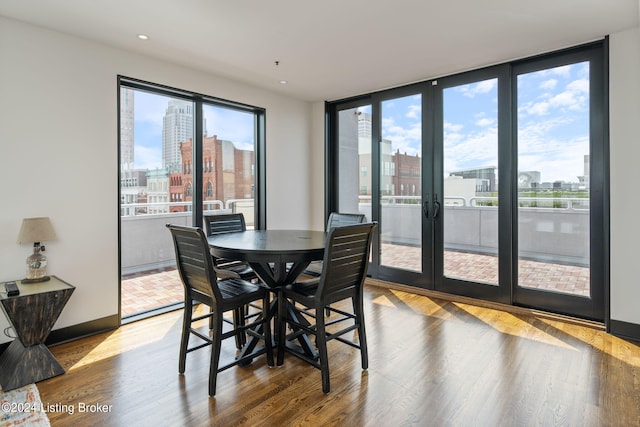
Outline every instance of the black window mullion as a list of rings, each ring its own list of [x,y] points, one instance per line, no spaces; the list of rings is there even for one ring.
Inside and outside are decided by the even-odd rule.
[[[193,226],[199,227],[203,226],[203,173],[203,105],[202,98],[196,97],[194,104],[195,105],[194,112],[194,135],[192,155],[193,157],[192,161],[194,166],[193,171],[194,188],[192,200],[192,216]]]

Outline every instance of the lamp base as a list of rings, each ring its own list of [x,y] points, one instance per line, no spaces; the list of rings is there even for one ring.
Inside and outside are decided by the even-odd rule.
[[[46,275],[47,259],[41,252],[44,250],[44,246],[41,246],[39,242],[34,242],[33,252],[26,260],[26,264],[27,268],[26,277],[27,282],[22,283],[35,283],[49,280]]]
[[[38,283],[48,281],[50,280],[50,276],[43,276],[43,277],[31,279],[26,278],[21,280],[21,283],[24,284]]]

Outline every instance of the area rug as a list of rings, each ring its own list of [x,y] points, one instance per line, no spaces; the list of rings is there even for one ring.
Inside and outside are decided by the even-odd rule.
[[[6,392],[0,391],[0,427],[17,426],[39,427],[43,426],[50,427],[50,423],[45,412],[43,411],[43,407],[38,390],[35,384],[32,384]]]

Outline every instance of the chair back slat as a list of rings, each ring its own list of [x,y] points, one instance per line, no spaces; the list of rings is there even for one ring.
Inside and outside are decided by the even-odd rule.
[[[339,213],[337,212],[332,212],[329,217],[327,224],[327,232],[331,230],[332,228],[361,223],[363,223],[365,219],[365,215],[363,214]]]
[[[246,231],[246,225],[243,213],[234,213],[232,214],[220,214],[204,216],[205,227],[207,236],[211,236],[226,233]]]
[[[375,223],[364,223],[337,227],[330,230],[323,261],[323,269],[317,292],[317,297],[327,303],[331,302],[334,296],[338,299],[346,292],[361,292],[363,283],[368,269],[370,247]]]
[[[189,294],[194,291],[205,295],[211,298],[214,302],[221,299],[221,295],[217,285],[217,281],[216,274],[213,268],[213,263],[206,238],[202,230],[194,227],[188,227],[166,224],[171,232],[176,253],[176,261],[178,270],[186,292]]]

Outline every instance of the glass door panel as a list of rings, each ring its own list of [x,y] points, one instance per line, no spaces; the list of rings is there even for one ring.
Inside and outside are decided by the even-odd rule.
[[[372,217],[372,151],[371,104],[338,111],[338,136],[339,144],[338,161],[340,176],[338,183],[338,211],[344,213],[357,213],[364,214],[366,221],[370,221]]]
[[[202,186],[203,198],[203,216],[221,212],[232,213],[240,213],[244,215],[247,228],[252,229],[255,225],[255,137],[256,133],[255,124],[255,114],[214,105],[203,104],[203,142],[202,146],[203,156],[203,182]],[[185,157],[191,156],[189,151]]]
[[[517,286],[580,296],[590,296],[590,104],[589,61],[517,75],[518,143],[518,265]]]
[[[380,158],[379,166],[380,250],[380,265],[418,272],[422,271],[422,157],[422,96],[418,94],[409,96],[382,101],[380,105],[381,119],[381,135],[379,148]]]
[[[498,78],[443,89],[443,184],[444,194],[442,203],[444,277],[495,285],[498,283],[498,106]]]
[[[192,141],[194,133],[193,102],[120,86],[120,206],[121,316],[125,318],[184,302],[183,287],[176,269],[173,245],[164,225],[169,222],[182,225],[191,225],[190,205],[182,195],[187,193],[188,182],[182,180],[178,190],[182,197],[174,198],[174,186],[185,161],[190,165],[191,161],[182,158],[181,145]]]

